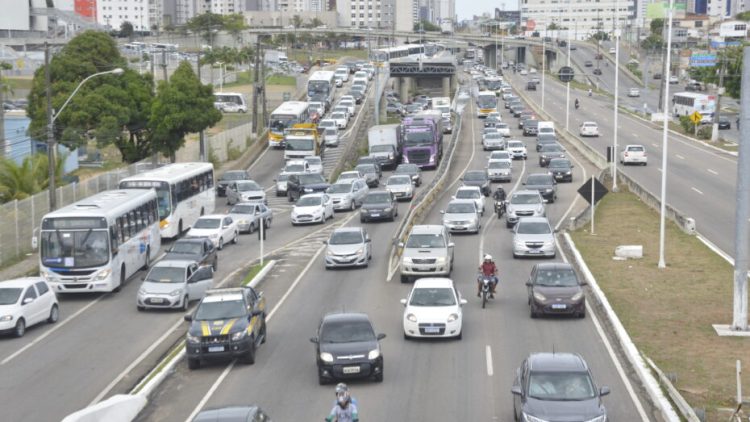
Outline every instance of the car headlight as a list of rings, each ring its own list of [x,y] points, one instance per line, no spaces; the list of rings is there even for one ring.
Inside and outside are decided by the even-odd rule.
[[[370,210],[365,208],[361,208],[360,212],[363,214],[369,214]]]
[[[335,256],[335,255],[332,250],[328,249],[326,252],[326,255],[329,256]]]
[[[141,295],[147,295],[148,293],[148,292],[145,288],[141,287],[138,291],[138,294]]]
[[[394,155],[391,153],[389,153],[388,158],[390,160],[394,159]]]
[[[208,237],[211,239],[215,239],[218,238],[218,234],[212,234]]]
[[[565,173],[566,175],[570,175],[573,173],[570,171],[566,171]]]
[[[552,192],[553,190],[552,188],[549,188],[545,189],[545,192]]]
[[[554,246],[554,241],[552,240],[547,240],[549,241],[544,241],[544,246]]]
[[[403,260],[403,264],[409,264],[409,265],[413,263],[412,260],[412,258],[408,257],[404,257]]]
[[[361,248],[359,248],[355,253],[356,255],[360,255],[364,253],[365,248],[363,247]]]
[[[601,415],[586,421],[584,422],[606,422],[607,420],[607,419],[606,415]]]
[[[523,413],[523,421],[526,422],[548,422],[547,420],[539,418]]]
[[[313,189],[311,188],[304,188],[304,192],[309,193],[313,192]]]
[[[231,335],[231,341],[239,341],[243,339],[247,334],[247,332],[246,330],[242,330],[237,332],[236,332]]]
[[[42,271],[41,274],[48,282],[57,282],[59,281],[59,277],[54,273],[50,271]]]
[[[99,281],[107,279],[110,275],[111,273],[111,269],[106,269],[99,271],[95,277],[94,278],[95,281]]]
[[[410,313],[406,315],[406,319],[412,322],[417,322],[417,318],[415,314],[411,313]]]
[[[542,214],[544,210],[542,206],[540,206],[534,211],[538,214]]]
[[[174,297],[182,295],[184,291],[181,287],[180,289],[176,289],[169,293],[170,296]]]
[[[187,343],[200,343],[200,337],[198,336],[191,335],[189,332],[186,336],[186,339]]]
[[[542,294],[538,292],[534,292],[533,295],[535,299],[542,302],[547,300],[547,298]]]
[[[459,316],[458,315],[457,313],[453,313],[449,315],[447,319],[447,322],[453,322],[457,320]]]
[[[439,265],[445,265],[447,261],[447,258],[445,257],[440,257],[436,258],[436,264]]]
[[[242,225],[246,225],[249,224],[249,221],[245,219],[238,221],[238,224]]]
[[[11,315],[4,315],[0,317],[0,322],[4,322],[13,320],[13,316]]]
[[[368,359],[370,360],[374,360],[380,357],[380,353],[379,349],[373,349],[375,350],[371,350],[368,354]]]
[[[320,354],[320,359],[325,362],[329,363],[333,362],[333,356],[331,353],[323,352],[321,353]]]
[[[384,212],[386,212],[387,213],[392,211],[392,208],[390,207],[386,208],[385,207]]]
[[[584,294],[583,292],[579,292],[577,293],[571,297],[571,301],[575,301],[576,302],[582,299]]]

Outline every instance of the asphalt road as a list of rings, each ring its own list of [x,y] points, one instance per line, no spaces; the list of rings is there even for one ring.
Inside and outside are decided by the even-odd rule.
[[[462,341],[407,341],[403,339],[401,321],[403,309],[398,300],[408,295],[411,285],[399,283],[398,274],[388,281],[387,259],[391,240],[397,227],[393,222],[364,224],[373,239],[374,253],[369,269],[326,271],[320,253],[324,245],[311,242],[298,249],[295,260],[285,258],[261,287],[272,310],[268,317],[269,341],[259,349],[255,366],[221,363],[190,372],[183,362],[158,390],[139,419],[143,421],[184,421],[201,409],[233,404],[259,404],[275,420],[309,420],[323,418],[329,411],[334,399],[333,386],[318,386],[314,347],[309,341],[322,315],[334,311],[363,311],[371,317],[377,332],[388,334],[382,343],[385,362],[384,383],[352,382],[353,395],[359,400],[361,417],[370,420],[429,421],[482,420],[512,420],[510,388],[516,368],[529,353],[540,351],[570,351],[582,354],[591,366],[597,383],[612,387],[612,394],[604,399],[613,420],[640,420],[641,416],[591,315],[584,320],[561,318],[530,320],[524,283],[535,260],[512,260],[509,230],[488,211],[483,220],[485,227],[481,235],[455,235],[455,266],[452,276],[468,303],[464,308],[464,336]],[[481,124],[469,107],[449,179],[457,180],[465,169],[483,169],[488,154],[481,151],[480,138]],[[499,297],[483,310],[474,294],[476,267],[483,252],[493,253],[499,265],[502,281]],[[554,223],[570,217],[569,209],[579,210],[583,205],[575,191],[590,169],[577,162],[574,183],[559,185],[558,203],[548,205],[548,214]],[[515,161],[513,182],[505,185],[508,191],[528,173],[539,171],[533,140],[527,138],[531,151],[528,161]],[[454,182],[445,191],[426,217],[426,223],[441,224],[440,213],[457,187]],[[355,212],[349,225],[359,225]]]

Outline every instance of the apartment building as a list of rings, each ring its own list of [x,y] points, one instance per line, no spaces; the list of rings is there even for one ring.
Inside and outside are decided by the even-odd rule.
[[[536,31],[542,33],[553,24],[558,27],[567,28],[575,33],[575,39],[583,39],[600,30],[610,33],[617,27],[624,28],[629,21],[635,18],[635,0],[570,0],[566,1],[556,0],[521,0],[521,17],[522,25],[526,22],[533,21]],[[619,26],[615,22],[619,20]]]

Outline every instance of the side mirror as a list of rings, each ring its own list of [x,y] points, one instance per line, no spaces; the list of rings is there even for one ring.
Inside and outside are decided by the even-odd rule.
[[[323,240],[322,243],[324,244],[328,244],[328,241],[327,240]]]
[[[404,248],[405,245],[404,242],[399,242],[398,245],[399,248]]]
[[[406,306],[407,302],[407,299],[401,299],[400,302],[402,305]]]
[[[369,238],[368,238],[364,241],[367,243],[371,243],[373,241]]]
[[[462,306],[467,304],[468,303],[467,299],[462,298],[459,300],[459,304]]]
[[[34,299],[32,298],[25,298],[22,302],[23,306],[24,305],[28,304],[34,301]]]
[[[319,341],[317,337],[312,337],[308,340],[310,340],[310,342],[317,344],[319,343]]]
[[[578,284],[581,286],[587,286],[588,284],[588,282],[584,281],[582,281]]]
[[[528,281],[525,283],[525,285],[530,287],[534,284],[530,281]]]
[[[455,243],[453,242],[449,242],[448,244],[448,248],[453,248],[455,245]]]
[[[381,340],[385,338],[386,338],[386,334],[382,333],[381,333],[377,335],[377,340]]]
[[[445,211],[444,210],[440,210],[441,215],[442,214],[445,214]]]
[[[31,242],[31,246],[33,250],[36,250],[38,247],[38,237],[36,236],[32,236]]]
[[[522,185],[526,185],[526,182],[523,182]]]
[[[521,387],[519,386],[515,386],[514,384],[511,389],[511,393],[514,395],[522,395]]]
[[[259,310],[253,310],[251,313],[251,317],[260,316],[263,314],[263,311]]]
[[[599,391],[599,395],[601,396],[605,396],[610,394],[610,388],[606,386],[602,386]]]
[[[185,321],[190,322],[194,319],[193,318],[191,314],[185,314],[187,315],[183,315],[185,316],[183,317]]]

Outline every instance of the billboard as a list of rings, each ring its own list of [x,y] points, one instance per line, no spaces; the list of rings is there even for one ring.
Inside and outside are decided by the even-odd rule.
[[[3,10],[0,14],[0,30],[30,30],[30,5],[28,1],[6,0],[0,0],[0,10]]]
[[[715,66],[717,59],[715,54],[699,54],[693,53],[690,58],[690,63],[689,61],[691,67],[710,67]]]

